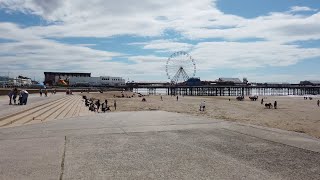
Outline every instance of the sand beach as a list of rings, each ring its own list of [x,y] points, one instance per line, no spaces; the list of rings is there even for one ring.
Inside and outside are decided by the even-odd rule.
[[[315,97],[311,100],[304,100],[304,98],[299,96],[295,97],[285,96],[273,96],[261,97],[256,101],[251,101],[246,96],[244,101],[238,101],[233,97],[222,97],[194,96],[179,96],[178,102],[175,96],[168,96],[162,95],[163,102],[160,95],[155,95],[145,96],[147,102],[142,102],[142,97],[138,97],[138,94],[130,92],[105,92],[103,93],[82,93],[89,98],[99,99],[103,101],[107,99],[112,111],[114,111],[113,104],[115,99],[117,103],[117,111],[127,111],[158,110],[172,112],[192,114],[192,115],[210,118],[250,124],[298,132],[307,134],[315,137],[320,138],[320,107],[317,106],[317,101],[320,97]],[[263,105],[261,105],[261,98],[264,98],[264,103],[278,101],[278,109],[268,109]],[[199,111],[199,106],[202,101],[206,101],[206,111]],[[115,97],[113,96],[120,96],[124,94],[125,98]]]

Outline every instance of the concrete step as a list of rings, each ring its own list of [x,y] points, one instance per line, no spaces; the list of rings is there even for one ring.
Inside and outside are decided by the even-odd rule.
[[[31,124],[43,122],[47,120],[48,118],[65,106],[65,104],[69,103],[69,102],[73,101],[74,98],[69,98],[69,99],[54,107],[48,107],[47,111],[46,112],[41,114],[42,115],[37,116],[30,121],[23,124]]]
[[[25,118],[27,116],[29,116],[48,107],[53,106],[55,106],[61,103],[67,99],[69,98],[67,97],[65,97],[60,99],[49,103],[41,105],[31,109],[26,110],[4,118],[1,118],[0,123],[0,127],[9,125],[15,123],[15,122]]]

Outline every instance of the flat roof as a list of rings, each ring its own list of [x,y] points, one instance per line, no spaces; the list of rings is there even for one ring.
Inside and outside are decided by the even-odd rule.
[[[87,73],[73,72],[44,72],[44,74],[84,74],[89,75],[92,73]]]

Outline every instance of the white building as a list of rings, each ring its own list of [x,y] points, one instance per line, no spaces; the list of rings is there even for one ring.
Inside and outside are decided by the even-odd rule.
[[[32,81],[31,78],[20,76],[18,76],[18,77],[11,80],[12,85],[15,86],[20,86],[27,87],[32,85]]]
[[[72,86],[123,86],[125,85],[125,81],[123,78],[119,77],[103,76],[99,76],[101,77],[70,77],[69,80],[69,85]]]

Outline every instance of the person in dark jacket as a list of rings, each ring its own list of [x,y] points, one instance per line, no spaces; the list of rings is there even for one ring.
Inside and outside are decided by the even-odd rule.
[[[13,94],[13,90],[12,90],[8,93],[9,99],[9,105],[12,105],[12,100]]]
[[[18,89],[16,88],[14,88],[13,93],[13,99],[15,105],[16,103],[16,99],[18,95]]]
[[[97,100],[96,102],[97,112],[99,112],[100,106],[101,105],[100,100]]]
[[[21,102],[22,104],[20,105],[26,105],[27,103],[29,93],[25,90],[22,90],[21,93]]]

